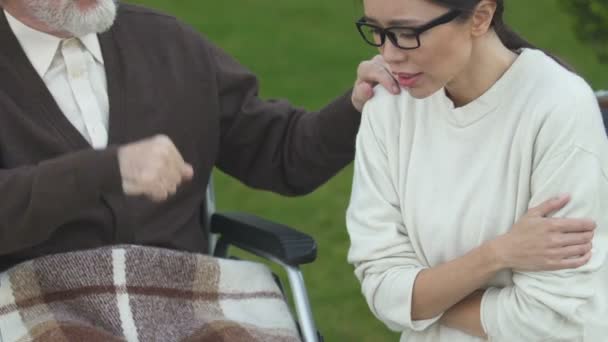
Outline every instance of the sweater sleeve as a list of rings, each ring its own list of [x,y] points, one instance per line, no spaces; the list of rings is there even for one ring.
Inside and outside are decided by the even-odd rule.
[[[309,112],[295,107],[285,100],[262,100],[259,96],[258,80],[252,73],[219,48],[209,43],[211,56],[216,74],[221,120],[221,136],[219,157],[217,161],[219,168],[251,187],[273,191],[287,195],[298,195],[308,193],[326,181],[353,160],[355,139],[361,116],[350,101],[351,90],[347,92],[328,105],[317,112]]]
[[[411,315],[413,289],[417,274],[425,268],[418,259],[416,252],[405,227],[401,212],[398,193],[391,177],[386,150],[379,138],[384,137],[383,133],[376,135],[369,116],[377,117],[371,104],[375,99],[364,108],[362,122],[357,138],[353,185],[350,202],[347,212],[347,224],[351,245],[348,256],[349,263],[355,266],[355,274],[361,283],[363,293],[373,314],[393,331],[423,331],[438,321],[441,316],[422,321],[413,321]]]
[[[531,200],[529,206],[535,206],[545,200],[561,193],[570,194],[572,199],[566,207],[554,214],[555,217],[588,218],[595,220],[597,224],[594,240],[591,260],[581,268],[547,272],[522,272],[514,270],[513,285],[505,288],[489,288],[483,298],[481,307],[482,325],[493,341],[598,341],[598,331],[608,331],[605,320],[608,314],[608,269],[606,265],[608,247],[608,144],[597,105],[593,96],[586,95],[574,100],[573,105],[560,108],[543,122],[536,138],[534,169],[531,180]]]
[[[121,179],[115,148],[109,148],[105,150],[87,150],[70,154],[42,162],[37,165],[27,166],[11,169],[0,169],[0,191],[3,195],[3,200],[0,206],[0,255],[5,255],[34,246],[47,240],[57,228],[77,217],[78,213],[92,205],[98,205],[102,199],[102,194],[122,191]]]

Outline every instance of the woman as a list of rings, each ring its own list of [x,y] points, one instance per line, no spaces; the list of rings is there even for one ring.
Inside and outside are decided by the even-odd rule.
[[[405,92],[396,97],[379,88],[372,101],[366,105],[358,137],[353,190],[346,220],[352,244],[348,255],[372,312],[392,330],[403,331],[401,341],[552,341],[602,341],[608,331],[608,268],[606,264],[608,245],[608,145],[595,95],[584,81],[544,53],[533,48],[507,28],[503,22],[503,0],[364,0],[365,17],[356,24],[365,40],[378,49]]]

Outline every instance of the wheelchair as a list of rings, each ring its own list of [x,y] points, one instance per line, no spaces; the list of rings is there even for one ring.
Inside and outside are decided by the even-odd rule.
[[[213,178],[211,176],[206,191],[206,201],[201,220],[204,232],[209,238],[209,252],[216,257],[228,258],[228,248],[232,246],[275,263],[282,267],[287,274],[297,318],[297,325],[303,342],[323,342],[323,338],[316,328],[302,272],[300,266],[315,261],[317,254],[317,246],[315,240],[308,235],[281,224],[269,221],[247,213],[233,212],[224,213],[216,212]]]

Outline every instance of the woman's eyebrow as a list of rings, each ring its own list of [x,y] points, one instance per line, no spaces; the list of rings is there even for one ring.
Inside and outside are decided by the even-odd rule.
[[[390,26],[413,26],[423,23],[419,20],[413,19],[393,19],[389,21],[386,23]],[[362,16],[362,20],[369,23],[379,24],[381,22],[380,21],[372,17],[366,16]]]

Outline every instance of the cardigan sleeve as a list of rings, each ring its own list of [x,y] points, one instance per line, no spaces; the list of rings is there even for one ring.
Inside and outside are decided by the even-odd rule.
[[[529,206],[535,206],[547,199],[562,193],[570,194],[572,199],[568,205],[552,216],[575,218],[591,218],[597,223],[591,259],[587,264],[579,268],[547,272],[525,272],[514,270],[513,285],[503,288],[489,288],[483,296],[481,314],[483,328],[493,341],[594,341],[603,340],[597,334],[601,331],[605,333],[608,329],[605,319],[608,315],[608,269],[607,265],[608,241],[608,144],[597,105],[592,95],[587,94],[572,101],[572,105],[563,106],[546,118],[540,127],[536,138],[534,168],[531,180],[532,197]]]
[[[91,206],[98,205],[102,202],[102,194],[122,192],[122,184],[115,147],[110,147],[104,150],[85,150],[42,162],[36,165],[26,166],[13,169],[0,169],[0,192],[3,198],[0,208],[0,255],[6,255],[41,243],[48,239],[57,228],[74,218],[74,215]]]
[[[361,283],[363,294],[373,314],[393,331],[423,331],[438,321],[441,316],[422,321],[413,321],[411,315],[413,289],[417,274],[425,268],[419,260],[403,222],[398,194],[390,174],[386,150],[380,139],[385,135],[375,133],[370,117],[376,118],[379,113],[374,113],[374,107],[377,102],[375,97],[364,108],[362,122],[357,138],[353,184],[350,202],[347,212],[347,227],[351,242],[348,259],[355,268],[355,274]]]
[[[286,195],[301,195],[312,191],[326,181],[353,160],[355,140],[361,115],[353,106],[350,99],[351,91],[347,92],[317,112],[311,112],[295,107],[285,100],[264,100],[260,98],[258,81],[255,75],[222,50],[211,43],[207,41],[216,78],[221,119],[220,123],[221,131],[220,149],[217,164],[220,169],[251,187],[277,192]]]

